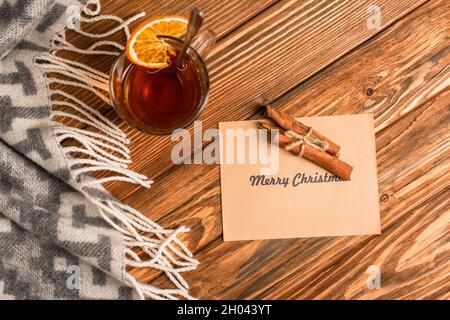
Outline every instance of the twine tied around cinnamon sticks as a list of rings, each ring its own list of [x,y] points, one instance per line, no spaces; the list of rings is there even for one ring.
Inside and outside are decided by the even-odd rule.
[[[271,106],[267,104],[266,109],[268,117],[278,125],[276,125],[265,122],[260,122],[261,128],[268,130],[270,132],[275,131],[278,145],[284,148],[294,154],[314,163],[340,178],[344,180],[349,180],[353,170],[352,166],[339,159],[340,146],[326,137],[316,131],[312,128],[283,113],[278,111]]]
[[[307,133],[303,136],[291,130],[284,131],[286,136],[296,139],[291,143],[284,148],[289,151],[294,148],[298,146],[300,146],[300,151],[299,156],[303,158],[304,146],[305,144],[309,145],[322,151],[326,151],[328,148],[328,144],[325,142],[319,139],[311,137],[312,129],[310,126],[309,129]]]

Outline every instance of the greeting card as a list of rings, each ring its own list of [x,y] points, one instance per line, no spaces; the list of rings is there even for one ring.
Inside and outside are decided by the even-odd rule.
[[[286,150],[279,145],[271,143],[266,130],[261,130],[261,121],[219,122],[221,157],[220,169],[224,241],[306,237],[380,234],[380,225],[375,140],[373,116],[369,114],[297,118],[301,122],[322,135],[331,138],[340,147],[339,154],[326,155],[337,161],[351,165],[351,175],[347,181],[339,177],[305,158],[300,151],[296,154]]]

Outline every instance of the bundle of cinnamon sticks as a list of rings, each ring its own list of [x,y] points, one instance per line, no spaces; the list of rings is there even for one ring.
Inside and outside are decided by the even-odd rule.
[[[349,180],[353,170],[352,166],[339,159],[340,146],[331,140],[321,134],[310,127],[305,125],[294,118],[277,110],[270,105],[266,105],[267,116],[276,123],[274,124],[263,122],[260,123],[260,127],[269,131],[277,131],[277,141],[279,145],[294,154],[314,163],[340,178],[344,180]]]

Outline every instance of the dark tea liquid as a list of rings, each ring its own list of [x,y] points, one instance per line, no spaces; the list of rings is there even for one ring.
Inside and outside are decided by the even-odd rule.
[[[195,63],[191,57],[186,55],[185,63],[182,68],[177,68],[176,64],[177,56],[171,57],[171,62],[169,66],[163,69],[154,70],[132,64],[126,69],[123,81],[123,92],[124,102],[132,113],[145,124],[153,128],[164,130],[173,130],[177,128],[182,127],[194,117],[200,107],[202,96],[202,90],[201,81]]]

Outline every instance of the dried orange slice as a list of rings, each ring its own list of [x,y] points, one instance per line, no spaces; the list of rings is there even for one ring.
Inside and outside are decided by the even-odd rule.
[[[187,29],[188,20],[182,17],[176,16],[167,16],[163,17],[154,17],[144,22],[133,31],[127,43],[126,50],[127,57],[132,63],[149,68],[157,69],[167,67],[169,64],[170,56],[175,54],[175,49],[158,37],[161,35],[165,35],[179,38],[185,34]]]

